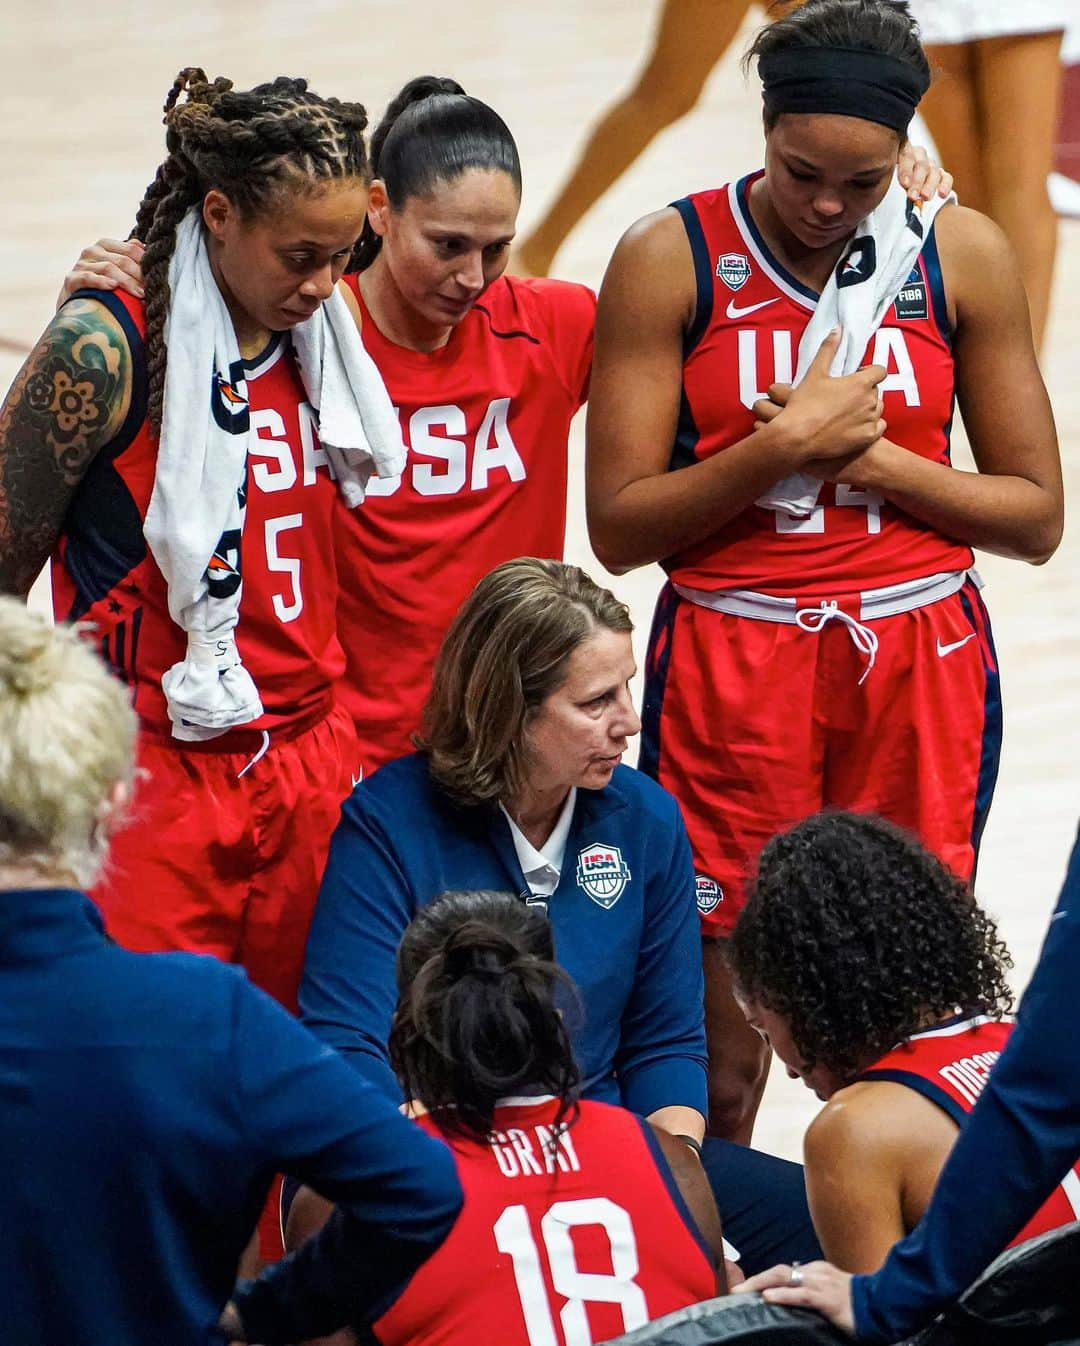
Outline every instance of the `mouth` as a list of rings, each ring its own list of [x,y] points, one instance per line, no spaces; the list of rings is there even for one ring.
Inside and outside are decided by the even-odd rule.
[[[845,222],[836,222],[829,224],[823,224],[812,221],[802,221],[803,227],[813,235],[824,238],[838,236],[848,231],[850,226]]]
[[[280,309],[281,314],[287,318],[291,324],[298,324],[307,321],[318,311],[319,305],[314,306],[316,307],[303,311],[299,311],[283,306]]]

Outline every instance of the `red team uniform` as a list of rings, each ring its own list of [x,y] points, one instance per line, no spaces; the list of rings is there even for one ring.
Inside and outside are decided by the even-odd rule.
[[[553,1151],[552,1134],[559,1103],[550,1098],[509,1100],[497,1109],[489,1143],[445,1137],[454,1151],[464,1194],[464,1208],[442,1246],[416,1273],[395,1303],[374,1324],[373,1337],[384,1346],[463,1346],[480,1338],[506,1346],[592,1346],[717,1293],[712,1258],[683,1202],[666,1163],[645,1122],[628,1112],[597,1102],[581,1102],[579,1115]],[[433,1135],[442,1134],[428,1117],[419,1121]]]
[[[380,333],[362,300],[356,275],[345,276],[363,314],[362,337],[398,412],[409,458],[403,477],[371,482],[364,505],[339,516],[339,566],[344,580],[339,599],[340,632],[348,664],[341,695],[356,724],[365,772],[411,751],[441,639],[465,597],[491,568],[520,554],[561,559],[564,549],[567,484],[567,441],[570,422],[586,397],[591,363],[596,296],[584,286],[545,280],[497,279],[437,351],[418,352],[396,345]]]
[[[131,411],[117,439],[96,457],[72,501],[52,564],[54,610],[59,620],[86,622],[108,665],[130,688],[140,724],[137,785],[129,825],[112,839],[109,868],[95,893],[112,936],[133,951],[192,950],[243,963],[252,979],[294,1012],[306,933],[341,800],[348,794],[357,759],[350,717],[335,705],[335,686],[345,667],[337,633],[334,519],[343,510],[285,333],[277,335],[259,358],[243,362],[251,412],[246,521],[236,549],[224,549],[212,562],[223,575],[242,570],[243,590],[236,636],[240,654],[261,695],[265,713],[251,724],[198,744],[172,739],[160,677],[185,653],[186,637],[169,615],[165,582],[145,542],[143,525],[154,482],[158,442],[146,423],[142,303],[126,295],[94,294],[123,324],[136,367]]]
[[[753,504],[714,535],[663,562],[670,579],[658,600],[647,664],[640,765],[679,798],[695,852],[699,909],[705,934],[728,935],[741,907],[745,875],[769,837],[824,807],[876,812],[913,831],[960,875],[970,876],[998,769],[1001,718],[998,674],[988,620],[971,570],[972,550],[890,505],[876,493],[824,482],[810,517],[799,520]],[[695,319],[686,339],[681,410],[670,465],[674,471],[720,452],[753,432],[752,407],[772,382],[791,382],[801,337],[819,298],[773,258],[750,215],[747,196],[755,176],[677,202],[693,253],[697,290]],[[914,271],[867,348],[865,359],[889,370],[881,386],[889,439],[936,462],[948,463],[955,386],[950,331],[932,230]]]
[[[993,1065],[1005,1048],[1013,1025],[978,1016],[955,1020],[912,1036],[860,1074],[859,1081],[886,1081],[904,1084],[939,1106],[962,1128],[976,1103]],[[1008,1246],[1012,1246],[1080,1219],[1080,1160],[1043,1205]]]

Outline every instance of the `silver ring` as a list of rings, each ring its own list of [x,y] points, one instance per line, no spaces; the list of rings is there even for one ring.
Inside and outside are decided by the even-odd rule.
[[[804,1282],[803,1272],[798,1262],[794,1262],[791,1267],[787,1283],[790,1288],[797,1288],[803,1286]]]

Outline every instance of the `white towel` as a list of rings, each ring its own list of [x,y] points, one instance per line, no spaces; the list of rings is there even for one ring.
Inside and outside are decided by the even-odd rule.
[[[246,503],[248,412],[243,366],[231,318],[211,271],[198,208],[193,207],[181,222],[169,271],[172,300],[165,330],[168,354],[162,424],[154,486],[144,526],[147,543],[166,581],[170,616],[187,633],[187,655],[162,676],[174,738],[191,741],[209,739],[262,715],[259,692],[240,659],[235,639],[243,592],[239,558]],[[347,305],[338,292],[292,335],[307,396],[320,415],[320,436],[347,506],[360,504],[369,475],[396,475],[404,468],[405,450],[388,394],[362,343]]]
[[[800,384],[827,335],[839,325],[843,332],[830,372],[834,377],[857,371],[870,340],[911,273],[939,208],[957,199],[953,193],[946,201],[936,196],[926,203],[913,203],[895,178],[881,203],[859,226],[825,287],[800,342],[794,384]],[[805,473],[795,473],[775,484],[754,503],[798,519],[808,517],[816,504],[823,481]]]

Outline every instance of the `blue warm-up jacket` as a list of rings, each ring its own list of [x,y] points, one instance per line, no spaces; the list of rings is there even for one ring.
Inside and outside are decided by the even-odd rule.
[[[225,1341],[215,1326],[275,1172],[293,1172],[348,1210],[297,1268],[291,1287],[297,1296],[283,1314],[275,1303],[274,1340],[302,1340],[372,1309],[437,1247],[460,1209],[461,1193],[450,1151],[401,1117],[391,1103],[246,980],[242,971],[203,956],[129,953],[108,941],[96,908],[82,892],[63,889],[0,891],[0,1340],[19,1346],[197,1346]],[[343,1239],[352,1246],[347,1277],[319,1254]],[[244,1322],[261,1329],[257,1287]]]
[[[579,986],[583,1014],[567,1013],[588,1097],[614,1103],[646,1116],[662,1106],[684,1105],[706,1113],[706,1061],[700,940],[690,848],[676,801],[642,773],[619,766],[605,789],[578,791],[558,887],[548,903],[557,959]],[[361,783],[346,802],[333,841],[309,939],[300,999],[302,1021],[396,1101],[401,1093],[386,1059],[387,1036],[396,1000],[395,957],[403,932],[418,909],[445,891],[463,889],[527,890],[506,817],[495,804],[464,807],[453,802],[430,778],[426,756],[417,753],[389,764]]]
[[[853,1278],[852,1287],[857,1336],[872,1341],[895,1341],[908,1335],[965,1290],[1029,1220],[1080,1156],[1080,1052],[1075,1035],[1080,1003],[1080,842],[1078,838],[1034,975],[1022,1000],[1015,1027],[941,1173],[930,1205],[913,1233],[895,1247],[879,1273]]]

